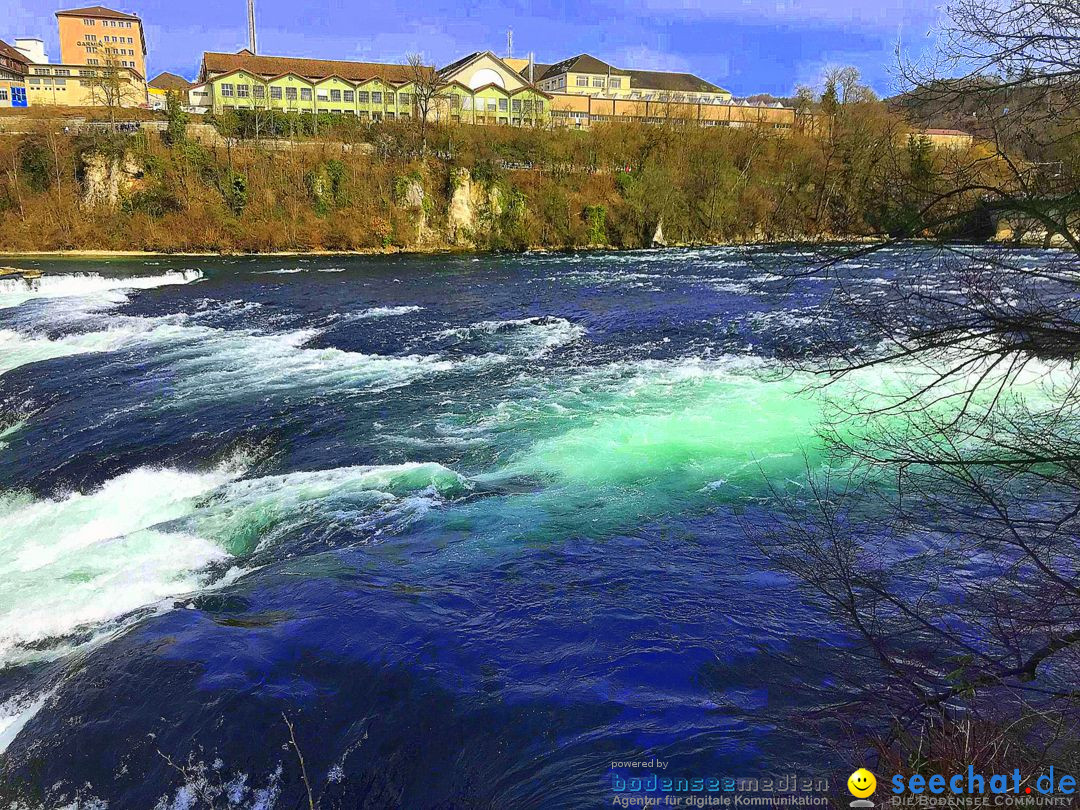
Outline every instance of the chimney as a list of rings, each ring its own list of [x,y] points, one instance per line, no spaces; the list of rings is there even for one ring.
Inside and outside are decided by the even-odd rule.
[[[248,27],[249,31],[249,49],[252,54],[256,54],[257,50],[255,16],[255,9],[254,0],[247,0]]]
[[[528,75],[529,83],[532,84],[534,83],[534,52],[530,52],[528,59]]]

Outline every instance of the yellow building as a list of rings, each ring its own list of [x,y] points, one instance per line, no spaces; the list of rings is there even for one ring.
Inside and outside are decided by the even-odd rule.
[[[286,112],[346,114],[374,122],[411,118],[418,114],[416,103],[416,80],[429,87],[436,71],[429,67],[414,68],[409,65],[255,55],[246,49],[234,54],[205,52],[197,85],[207,89],[206,110],[217,113],[229,110],[260,109]],[[535,125],[544,121],[548,110],[547,97],[525,82],[515,71],[493,64],[498,70],[489,69],[486,54],[474,54],[439,72],[437,96],[428,107],[428,120],[517,125]],[[472,84],[465,83],[461,78],[469,78]]]
[[[101,6],[92,6],[57,12],[60,46],[60,61],[63,65],[114,66],[133,69],[140,77],[146,77],[146,49],[142,22],[138,16],[117,11]]]
[[[232,109],[265,109],[289,112],[328,113],[350,113],[373,120],[390,120],[411,115],[413,104],[410,66],[404,65],[255,55],[248,48],[236,53],[205,52],[197,84],[206,86],[208,111],[216,113]]]
[[[161,72],[147,83],[148,100],[150,108],[156,110],[165,110],[167,106],[167,98],[169,93],[175,93],[183,106],[187,106],[190,92],[193,86],[191,82],[176,74],[169,72]]]
[[[918,131],[915,135],[927,138],[933,146],[941,148],[964,149],[971,146],[974,141],[973,135],[964,131],[953,129],[945,129],[931,128]]]
[[[676,126],[724,127],[738,128],[751,127],[779,130],[801,129],[812,130],[815,124],[811,116],[800,116],[794,109],[778,104],[751,103],[740,101],[723,103],[659,101],[601,98],[591,95],[556,93],[550,93],[551,122],[555,125],[584,130],[600,122],[630,122]]]
[[[536,64],[528,62],[519,72],[540,89],[547,92],[646,102],[667,102],[697,104],[715,104],[731,102],[732,93],[691,73],[640,70],[619,68],[587,54],[581,54],[554,64]]]
[[[519,73],[520,60],[504,60],[488,50],[470,54],[440,69],[439,76],[444,85],[433,115],[437,120],[481,124],[499,124],[519,126],[533,126],[545,124],[550,120],[550,95],[540,90]]]
[[[144,78],[131,68],[108,66],[97,67],[77,64],[48,64],[31,66],[26,82],[27,95],[31,106],[90,106],[128,108],[147,106],[147,90]]]
[[[537,65],[528,60],[506,60],[488,51],[472,53],[436,71],[439,93],[428,109],[428,119],[460,123],[530,126],[551,125],[585,129],[603,120],[712,127],[755,127],[779,130],[814,130],[815,118],[780,105],[732,100],[729,92],[689,74],[625,70],[617,75],[614,68],[591,58],[576,57],[556,66]],[[415,117],[415,68],[405,65],[255,55],[246,49],[236,53],[205,52],[198,82],[190,91],[191,105],[194,110],[219,113],[226,110],[261,109],[303,113],[349,114],[373,121]],[[590,78],[579,93],[541,89],[568,77],[576,87],[578,75]],[[618,76],[628,81],[615,88],[619,94],[610,93]],[[593,87],[592,78],[602,76],[605,87]],[[541,72],[546,78],[535,83],[528,80]],[[431,68],[420,68],[426,77],[436,72]]]

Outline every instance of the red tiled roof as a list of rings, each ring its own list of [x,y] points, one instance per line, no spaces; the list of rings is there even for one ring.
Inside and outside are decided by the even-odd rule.
[[[409,65],[376,63],[255,55],[246,50],[236,53],[204,52],[200,81],[212,76],[241,69],[265,77],[292,73],[311,79],[321,79],[333,75],[355,82],[364,81],[375,77],[394,82],[406,82],[413,78],[412,69]]]
[[[166,91],[186,91],[192,87],[192,83],[180,76],[169,72],[161,72],[147,84],[153,88]]]
[[[25,65],[29,65],[29,60],[27,56],[0,39],[0,55]]]
[[[56,16],[67,16],[86,17],[116,19],[139,21],[139,16],[116,11],[99,5],[87,7],[74,9],[63,10],[56,12]]]

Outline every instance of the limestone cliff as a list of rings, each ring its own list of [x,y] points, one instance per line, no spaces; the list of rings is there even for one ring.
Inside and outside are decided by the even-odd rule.
[[[93,207],[102,206],[112,208],[117,206],[122,196],[138,190],[143,176],[142,168],[130,153],[126,152],[120,155],[112,155],[92,150],[83,154],[81,158],[81,202],[84,207]]]
[[[449,244],[459,246],[477,246],[486,241],[504,213],[506,207],[502,192],[498,186],[475,182],[467,169],[456,169],[451,176],[451,186],[452,190],[448,207],[447,226],[447,240]]]

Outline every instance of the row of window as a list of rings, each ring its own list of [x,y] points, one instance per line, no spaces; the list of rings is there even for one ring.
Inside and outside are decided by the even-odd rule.
[[[401,112],[396,115],[390,111],[357,111],[337,109],[325,111],[334,114],[351,114],[361,120],[370,120],[374,122],[400,120],[411,120],[411,114],[407,112]],[[500,116],[487,117],[483,116],[477,116],[472,119],[473,123],[481,124],[490,123],[495,124],[521,126],[521,125],[532,126],[537,122],[532,119],[527,118]],[[461,123],[462,119],[461,115],[451,115],[451,121]],[[222,109],[230,111],[238,109],[235,105],[223,105]]]
[[[511,111],[517,113],[523,112],[527,114],[534,111],[542,113],[544,106],[543,100],[523,99],[519,98],[511,99],[503,98],[495,99],[473,98],[468,96],[462,97],[451,95],[450,100],[451,109],[473,110],[491,112],[504,112]]]
[[[594,88],[603,88],[606,86],[611,89],[622,89],[622,78],[613,76],[606,77],[602,76],[595,76],[591,78],[591,86]],[[575,85],[578,87],[589,87],[590,83],[590,77],[582,75],[575,76]],[[560,77],[559,87],[565,86],[565,77]]]
[[[318,100],[323,101],[382,105],[380,104],[408,106],[413,102],[412,94],[375,91],[362,91],[331,89],[318,91]],[[219,85],[222,98],[238,97],[262,99],[266,97],[266,86],[259,85],[223,83]],[[309,87],[269,86],[270,98],[274,100],[295,100],[312,101],[314,91]]]
[[[782,122],[737,121],[715,120],[710,119],[699,121],[693,118],[662,117],[654,116],[647,117],[627,115],[610,116],[563,110],[553,110],[551,114],[553,119],[572,119],[577,127],[581,127],[582,123],[612,121],[622,121],[626,122],[637,121],[652,124],[660,124],[681,122],[699,124],[705,127],[722,127],[743,128],[747,127],[770,128],[780,130],[793,128],[791,124]]]
[[[131,28],[133,23],[129,21],[123,21],[103,19],[104,20],[100,20],[102,27],[108,27]],[[94,27],[97,24],[94,18],[83,18],[82,22],[86,26]]]
[[[515,126],[534,126],[537,122],[532,119],[514,117],[513,119],[503,116],[492,117],[480,116],[476,116],[471,119],[465,119],[469,122],[479,124],[484,124],[488,123],[504,125],[512,124]],[[461,123],[463,119],[461,115],[453,113],[450,117],[451,121],[455,123]]]
[[[396,114],[391,111],[374,111],[370,112],[362,110],[358,111],[338,109],[322,110],[332,114],[350,114],[362,120],[371,120],[376,122],[384,120],[391,120],[400,119],[404,120],[411,119],[411,114],[408,112],[401,112]],[[230,111],[244,108],[238,108],[234,105],[224,104],[221,109]]]

